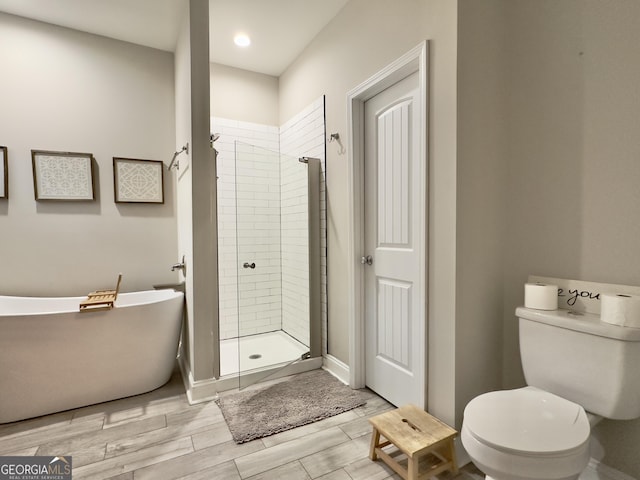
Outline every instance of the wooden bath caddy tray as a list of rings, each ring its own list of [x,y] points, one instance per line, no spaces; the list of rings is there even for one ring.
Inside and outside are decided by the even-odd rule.
[[[112,309],[117,298],[122,277],[122,274],[119,274],[115,290],[101,290],[92,292],[87,295],[87,299],[79,304],[79,311],[82,312],[93,311],[108,310]]]

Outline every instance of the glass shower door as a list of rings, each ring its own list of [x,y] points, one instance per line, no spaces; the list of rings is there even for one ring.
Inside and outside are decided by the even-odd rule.
[[[309,312],[309,274],[307,168],[298,159],[281,155],[277,152],[236,141],[236,222],[237,250],[238,346],[239,384],[241,388],[272,375],[282,367],[305,358],[310,345]]]

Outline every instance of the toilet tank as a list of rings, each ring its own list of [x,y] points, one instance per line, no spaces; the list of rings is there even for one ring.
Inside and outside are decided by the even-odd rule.
[[[567,310],[544,311],[518,307],[515,314],[519,319],[519,333],[522,364],[527,384],[555,394],[579,404],[587,411],[611,419],[627,420],[640,417],[640,329],[618,326],[600,322],[600,315],[585,313],[574,313]]]

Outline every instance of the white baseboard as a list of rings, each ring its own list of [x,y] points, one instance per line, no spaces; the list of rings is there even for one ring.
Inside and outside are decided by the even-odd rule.
[[[345,384],[349,386],[349,381],[350,375],[349,366],[335,357],[328,354],[323,357],[323,368],[333,375]]]
[[[606,465],[595,459],[591,458],[586,468],[580,476],[578,480],[639,480],[631,476]],[[458,466],[462,467],[471,462],[471,459],[462,444],[459,434],[454,441],[456,452]]]
[[[637,480],[636,478],[607,466],[592,458],[591,458],[587,467],[581,475],[580,474],[579,480]],[[462,446],[458,441],[459,437],[457,437],[455,442],[456,446],[456,451],[458,458],[458,465],[460,468],[470,462],[468,455]]]
[[[188,402],[192,405],[217,399],[217,393],[219,390],[218,383],[219,381],[213,378],[202,381],[196,381],[193,376],[188,364],[184,359],[184,355],[180,355],[178,358],[178,362],[182,376]]]
[[[456,453],[456,458],[459,469],[460,468],[470,463],[471,463],[471,459],[466,451],[462,443],[460,435],[457,435],[454,439],[454,446]]]
[[[586,471],[581,475],[580,480],[638,480],[633,477],[608,466],[593,458],[591,458]]]
[[[188,364],[184,358],[185,357],[184,353],[181,348],[177,358],[179,368],[183,382],[184,387],[188,397],[189,389],[190,391],[189,379],[191,376],[191,372]]]

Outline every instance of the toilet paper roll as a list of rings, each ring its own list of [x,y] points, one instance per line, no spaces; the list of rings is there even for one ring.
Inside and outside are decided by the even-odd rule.
[[[558,310],[558,289],[557,285],[552,285],[540,283],[525,283],[525,307],[528,308],[543,310]]]
[[[601,293],[601,321],[608,323],[625,327],[640,328],[640,296],[629,295],[625,294],[615,294]]]

